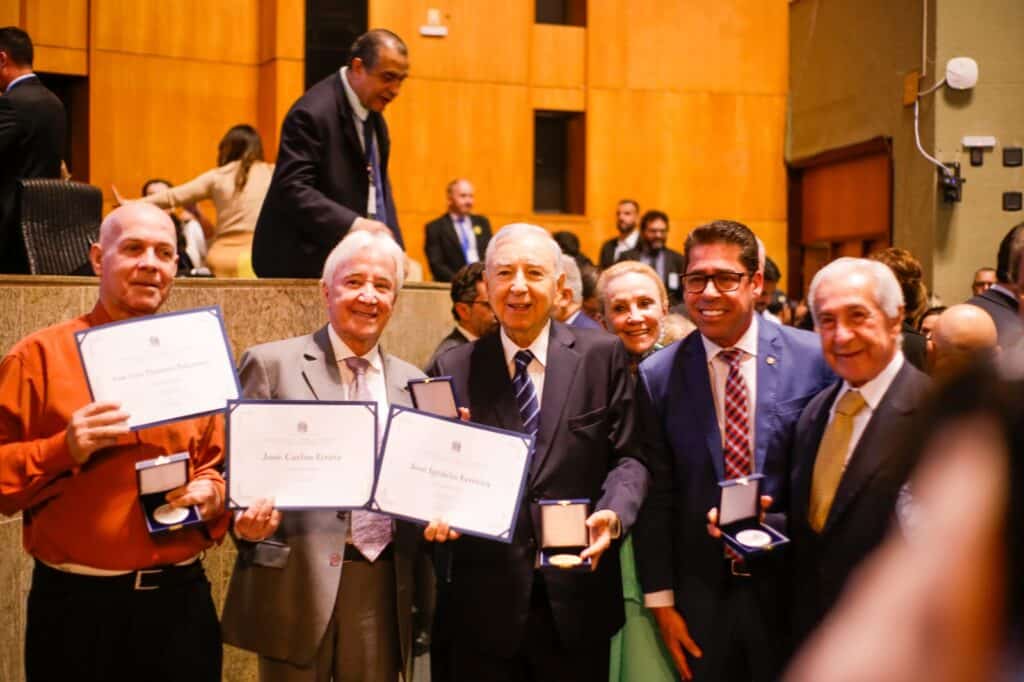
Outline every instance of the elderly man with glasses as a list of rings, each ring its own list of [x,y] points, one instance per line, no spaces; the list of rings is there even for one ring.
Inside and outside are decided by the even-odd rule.
[[[680,342],[651,356],[639,366],[638,404],[648,436],[653,486],[650,498],[634,530],[638,574],[647,606],[651,609],[667,647],[683,679],[745,682],[776,679],[785,660],[785,611],[782,607],[783,569],[773,558],[751,566],[726,553],[715,524],[721,480],[763,473],[761,502],[770,523],[784,530],[790,452],[797,419],[805,403],[832,379],[814,334],[762,321],[755,313],[755,302],[762,289],[756,236],[746,226],[732,221],[717,221],[694,229],[685,242],[684,300],[697,330]]]

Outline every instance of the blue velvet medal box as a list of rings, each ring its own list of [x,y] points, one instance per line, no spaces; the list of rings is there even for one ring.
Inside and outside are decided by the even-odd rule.
[[[723,541],[732,549],[745,559],[752,558],[765,554],[789,542],[788,538],[769,525],[760,522],[760,488],[763,474],[756,474],[744,477],[720,481],[719,526]]]
[[[171,507],[166,500],[167,492],[184,485],[188,482],[189,453],[185,452],[177,453],[137,462],[135,466],[140,500],[147,528],[151,535],[159,535],[200,523],[201,519],[197,507]]]
[[[588,572],[592,570],[592,559],[579,560],[579,555],[589,544],[589,533],[585,523],[589,513],[590,499],[565,499],[563,500],[539,500],[541,533],[536,564],[538,568],[559,571],[573,571]]]

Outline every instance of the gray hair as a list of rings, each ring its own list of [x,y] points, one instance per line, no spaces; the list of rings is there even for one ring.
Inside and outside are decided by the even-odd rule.
[[[563,253],[560,257],[562,269],[566,276],[565,282],[564,286],[572,291],[572,303],[577,304],[582,303],[583,297],[583,285],[581,272],[574,258]]]
[[[866,274],[874,280],[873,294],[878,306],[888,318],[900,318],[904,302],[902,290],[892,270],[882,262],[861,258],[841,257],[831,262],[818,271],[812,279],[808,292],[808,301],[812,317],[816,326],[818,322],[818,310],[817,291],[821,284],[827,280],[844,277],[856,272]]]
[[[350,260],[363,250],[377,251],[391,257],[394,262],[396,292],[402,287],[405,277],[405,254],[389,234],[364,230],[355,230],[350,232],[332,249],[325,262],[321,279],[322,283],[329,285],[338,266]]]
[[[493,264],[493,256],[503,242],[520,240],[529,236],[535,237],[543,241],[550,250],[553,261],[553,271],[556,279],[564,272],[561,261],[562,251],[549,232],[541,226],[525,223],[513,223],[503,227],[493,236],[488,245],[485,257],[485,267],[488,272],[492,270]]]

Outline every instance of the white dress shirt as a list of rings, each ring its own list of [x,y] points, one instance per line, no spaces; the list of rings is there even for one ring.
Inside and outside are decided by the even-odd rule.
[[[471,332],[460,324],[456,323],[455,328],[470,342],[476,341],[479,337]]]
[[[30,72],[14,79],[10,82],[4,92],[8,92],[18,83],[22,81],[26,80],[30,78],[37,78],[37,76],[34,72]]]
[[[904,362],[902,351],[897,349],[896,353],[885,368],[874,378],[859,387],[854,387],[845,381],[837,394],[836,399],[830,408],[828,423],[832,422],[839,399],[850,390],[858,390],[866,403],[853,419],[853,426],[848,450],[844,458],[845,463],[844,468],[849,464],[849,460],[875,411],[887,392],[893,380],[902,367]]]
[[[530,350],[534,357],[527,367],[527,373],[534,386],[539,408],[542,401],[546,363],[550,331],[550,320],[544,327],[528,348],[522,348],[509,338],[504,329],[500,329],[500,337],[510,378],[514,377],[516,370],[514,355],[521,350]]]
[[[614,260],[617,261],[621,254],[633,249],[636,248],[639,236],[639,228],[634,228],[630,233],[623,238],[619,238],[616,243],[614,251]]]
[[[367,354],[360,356],[370,362],[366,372],[366,385],[377,406],[377,418],[381,434],[386,426],[390,406],[387,395],[387,387],[383,371],[383,363],[378,343]],[[343,341],[331,325],[327,325],[331,344],[337,363],[345,395],[347,400],[357,400],[352,393],[355,376],[345,362],[346,358],[357,356]]]
[[[368,122],[369,111],[361,102],[349,82],[347,76],[348,67],[346,66],[340,69],[341,79],[346,97],[354,113],[360,124],[355,126],[359,141],[365,156],[365,128]],[[367,215],[376,215],[376,187],[370,181],[367,202]],[[379,162],[380,145],[378,139],[375,148],[375,155]]]
[[[755,467],[755,444],[756,389],[758,333],[758,315],[753,315],[748,328],[733,347],[743,352],[740,362],[740,373],[748,389],[748,436],[750,447],[751,466]],[[717,354],[725,349],[701,334],[707,359],[709,375],[717,422],[723,446],[725,437],[725,422],[724,403],[729,364]],[[674,606],[674,590],[668,589],[644,594],[644,604],[649,608]]]
[[[471,219],[469,215],[461,216],[457,216],[453,214],[449,214],[450,219],[452,220],[456,236],[461,248],[463,236],[468,237],[468,253],[466,259],[466,264],[471,264],[480,261],[480,256],[478,251],[476,235],[473,230]]]

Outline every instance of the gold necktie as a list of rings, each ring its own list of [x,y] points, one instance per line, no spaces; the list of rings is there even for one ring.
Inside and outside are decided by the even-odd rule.
[[[854,418],[866,404],[861,394],[855,390],[849,390],[842,396],[837,405],[833,419],[826,429],[818,450],[814,466],[808,514],[810,525],[815,531],[820,533],[825,524],[844,470],[853,430]]]

